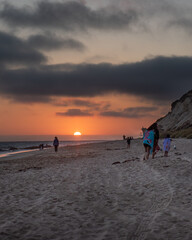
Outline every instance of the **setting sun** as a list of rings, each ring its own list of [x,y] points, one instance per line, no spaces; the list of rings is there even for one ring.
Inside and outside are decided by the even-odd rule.
[[[80,136],[82,134],[79,132],[75,132],[74,135],[76,136]]]

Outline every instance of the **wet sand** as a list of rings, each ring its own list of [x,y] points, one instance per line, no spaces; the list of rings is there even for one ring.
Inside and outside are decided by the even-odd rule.
[[[81,239],[86,240],[114,240],[118,239],[139,240],[177,240],[192,240],[192,140],[178,139],[173,141],[169,157],[163,157],[163,152],[159,151],[155,159],[143,160],[144,149],[141,140],[132,140],[130,149],[126,149],[126,140],[59,148],[57,153],[52,149],[21,154],[0,159],[0,187],[1,195],[0,202],[1,206],[0,217],[0,239],[7,240],[77,240]],[[162,139],[159,144],[162,148]],[[177,148],[173,149],[174,143]]]

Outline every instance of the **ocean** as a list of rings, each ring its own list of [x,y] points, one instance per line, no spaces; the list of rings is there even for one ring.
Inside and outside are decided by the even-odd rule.
[[[7,156],[24,152],[35,151],[40,149],[40,145],[43,145],[44,148],[48,148],[53,146],[53,144],[54,136],[42,136],[38,135],[40,136],[19,136],[5,137],[1,136],[0,139],[0,157],[4,157]],[[89,143],[108,141],[114,140],[118,140],[122,139],[122,136],[112,135],[88,135],[78,136],[64,135],[60,135],[62,136],[57,136],[59,140],[60,144],[60,146],[66,146],[79,145]],[[11,141],[7,140],[11,139]],[[1,140],[3,139],[4,141]]]

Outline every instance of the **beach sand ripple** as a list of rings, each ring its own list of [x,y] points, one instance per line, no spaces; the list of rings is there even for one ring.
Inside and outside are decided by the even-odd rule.
[[[117,141],[101,143],[87,144],[79,146],[60,148],[57,154],[52,149],[9,157],[0,159],[1,176],[0,174],[1,194],[0,202],[1,206],[0,219],[0,239],[7,240],[40,240],[44,239],[49,240],[117,240],[155,240],[166,239],[173,240],[177,239],[190,240],[192,236],[192,157],[191,140],[179,139],[173,141],[177,146],[177,150],[171,149],[170,157],[164,158],[160,150],[154,160],[143,161],[143,148],[141,140],[132,140],[130,149],[126,149],[126,141]]]

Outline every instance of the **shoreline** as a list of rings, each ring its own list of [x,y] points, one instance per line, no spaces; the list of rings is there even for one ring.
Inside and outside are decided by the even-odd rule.
[[[44,149],[40,149],[39,147],[30,147],[27,149],[28,148],[14,150],[12,151],[1,151],[0,154],[0,159],[3,158],[11,156],[14,157],[14,156],[16,157],[15,155],[27,153],[39,151],[43,151],[49,149],[53,149],[53,146],[45,146]],[[85,141],[79,142],[80,141],[75,141],[72,143],[68,143],[65,145],[60,145],[59,148],[63,148],[73,146],[75,146],[87,144],[108,142],[108,140],[91,140],[88,142],[89,141]],[[115,140],[110,140],[113,141],[117,141]]]
[[[19,150],[12,152],[6,152],[0,153],[0,159],[3,158],[12,156],[13,157],[16,155],[31,152],[37,151],[40,149],[34,149],[32,150]]]

